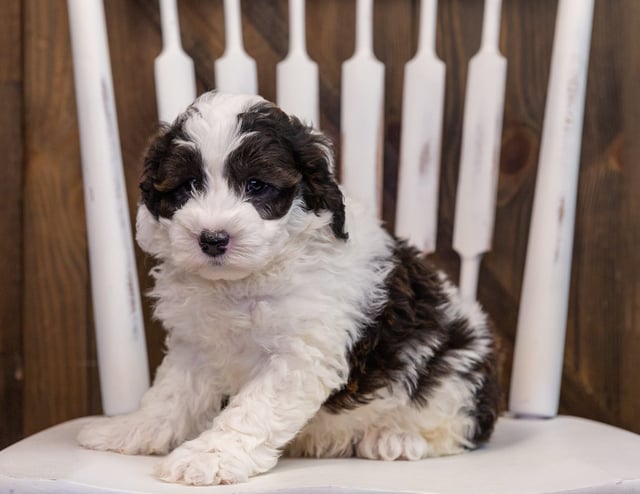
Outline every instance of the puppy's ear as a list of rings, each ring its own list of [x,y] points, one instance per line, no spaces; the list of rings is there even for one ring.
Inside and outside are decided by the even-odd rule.
[[[139,183],[142,201],[156,219],[160,217],[171,218],[176,211],[187,202],[194,192],[204,190],[204,181],[203,162],[200,153],[195,145],[190,145],[189,137],[184,130],[184,124],[189,115],[188,111],[177,118],[172,125],[162,125],[158,133],[150,140],[144,159],[144,167],[141,179]]]
[[[324,210],[331,212],[332,216],[331,228],[336,238],[347,240],[348,234],[345,230],[345,208],[343,195],[333,175],[333,151],[330,141],[320,132],[302,123],[298,118],[289,116],[274,104],[264,102],[254,106],[240,116],[241,122],[241,132],[259,132],[273,137],[292,152],[296,170],[303,176],[300,185],[305,207],[317,214]]]
[[[345,240],[350,236],[345,230],[345,218],[344,197],[333,175],[333,149],[327,138],[309,128],[304,128],[298,135],[293,147],[297,149],[299,166],[303,179],[303,185],[302,196],[307,207],[317,213],[319,211],[324,209],[330,211],[333,216],[331,227],[336,238]],[[303,126],[297,121],[297,125]]]
[[[345,217],[344,198],[333,175],[333,150],[330,142],[323,134],[304,124],[295,117],[291,117],[272,103],[263,102],[252,107],[240,115],[241,133],[257,132],[269,136],[292,153],[295,168],[302,177],[300,188],[305,207],[317,214],[321,211],[328,211],[332,214],[331,227],[336,238],[346,240],[349,236],[345,229]]]
[[[151,138],[146,149],[144,159],[144,168],[139,182],[139,186],[141,193],[141,200],[156,219],[158,219],[160,212],[161,196],[154,186],[157,180],[160,164],[160,157],[167,154],[169,147],[170,139],[166,139],[169,131],[169,126],[163,123],[154,137]]]
[[[303,176],[302,189],[302,194],[306,207],[316,213],[322,210],[329,210],[332,214],[332,230],[336,238],[347,240],[348,234],[345,230],[345,208],[343,195],[333,175],[334,161],[334,153],[331,143],[323,134],[304,125],[296,117],[288,117],[293,130],[291,137],[291,144],[294,150],[294,156],[299,170]]]

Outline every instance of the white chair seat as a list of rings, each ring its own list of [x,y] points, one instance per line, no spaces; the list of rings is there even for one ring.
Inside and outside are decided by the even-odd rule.
[[[78,493],[193,493],[200,492],[231,493],[369,493],[373,492],[476,493],[577,493],[640,492],[640,436],[626,431],[592,421],[571,417],[560,417],[548,420],[517,420],[505,417],[500,419],[492,442],[486,447],[463,455],[412,462],[379,462],[355,459],[282,459],[272,471],[251,479],[248,483],[231,486],[195,487],[168,484],[157,480],[150,474],[158,457],[129,456],[81,449],[75,442],[77,431],[87,418],[70,421],[41,432],[11,446],[0,452],[0,492],[34,493],[52,492],[69,494]]]

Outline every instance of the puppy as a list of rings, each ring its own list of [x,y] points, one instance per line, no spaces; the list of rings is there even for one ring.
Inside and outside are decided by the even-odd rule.
[[[199,485],[236,483],[272,468],[282,453],[300,456],[415,460],[432,456],[456,454],[487,441],[492,433],[499,401],[494,361],[494,345],[487,319],[477,304],[463,304],[455,287],[413,248],[388,234],[371,211],[345,198],[332,173],[334,159],[328,139],[259,97],[210,92],[200,98],[152,141],[145,157],[136,235],[140,247],[159,261],[153,269],[155,313],[167,329],[167,353],[137,412],[101,420],[82,429],[78,440],[84,447],[133,454],[167,454],[156,472],[165,481]]]

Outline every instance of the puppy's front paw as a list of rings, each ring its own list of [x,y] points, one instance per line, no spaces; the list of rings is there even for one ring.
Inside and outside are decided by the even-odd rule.
[[[236,455],[218,451],[206,451],[194,441],[185,444],[172,452],[164,461],[160,463],[155,473],[162,481],[195,485],[233,484],[247,481],[251,471],[248,459],[245,454]]]
[[[124,416],[108,417],[102,417],[92,421],[82,428],[77,437],[79,444],[85,448],[106,451],[113,451],[125,454],[167,454],[172,444],[173,439],[170,427],[159,427],[157,423],[147,418],[133,414]]]

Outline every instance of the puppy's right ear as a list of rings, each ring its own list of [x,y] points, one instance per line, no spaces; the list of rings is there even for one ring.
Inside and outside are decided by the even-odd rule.
[[[143,202],[147,208],[156,219],[160,217],[169,218],[192,197],[193,193],[204,189],[204,177],[203,160],[198,148],[184,130],[184,124],[189,115],[187,111],[171,125],[163,125],[155,137],[151,139],[144,158],[144,168],[139,185]]]
[[[160,215],[160,209],[161,199],[160,194],[154,186],[158,179],[158,173],[160,166],[162,157],[167,155],[169,151],[171,139],[168,135],[170,128],[168,124],[162,124],[155,136],[151,138],[145,152],[143,164],[143,171],[139,182],[139,186],[141,193],[141,200],[157,221]]]

